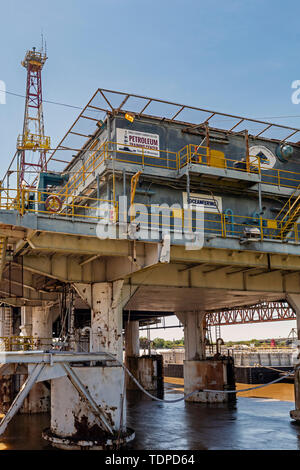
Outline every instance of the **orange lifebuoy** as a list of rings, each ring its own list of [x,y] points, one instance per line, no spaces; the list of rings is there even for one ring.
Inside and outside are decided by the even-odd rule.
[[[49,195],[51,196],[48,196],[45,202],[45,207],[47,211],[56,213],[60,211],[62,207],[62,202],[60,198],[58,196],[54,195]]]

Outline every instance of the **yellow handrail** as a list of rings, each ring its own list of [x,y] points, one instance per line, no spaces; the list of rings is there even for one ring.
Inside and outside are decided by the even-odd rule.
[[[53,338],[47,338],[31,336],[23,336],[11,335],[9,336],[4,336],[0,337],[0,351],[1,349],[1,343],[4,345],[5,351],[22,350],[26,351],[27,350],[32,350],[43,345],[48,345],[52,343]]]
[[[176,152],[172,151],[158,149],[159,156],[147,154],[147,148],[142,146],[130,145],[126,145],[116,142],[110,141],[106,141],[100,144],[96,139],[89,148],[83,150],[82,153],[91,152],[89,156],[70,178],[63,188],[57,193],[60,194],[67,192],[71,196],[105,160],[110,159],[127,163],[132,163],[177,171],[182,168],[187,164],[192,163],[192,159],[195,155],[201,165],[213,166],[209,157],[210,153],[210,147],[193,144],[188,144]],[[264,181],[265,184],[275,185],[294,188],[293,183],[300,183],[300,173],[293,172],[288,170],[278,169],[270,169],[267,174],[263,173],[266,179],[274,179],[274,181]],[[257,173],[261,175],[263,171],[267,171],[262,166],[259,156],[250,155],[251,161],[248,170],[246,163],[244,168],[233,166],[242,161],[224,156],[223,160],[224,168],[251,173]],[[221,159],[220,157],[214,155],[214,160]],[[135,156],[135,161],[131,158]]]
[[[296,192],[300,190],[300,184],[299,184],[288,200],[277,215],[275,219],[278,220],[282,212],[286,210],[287,206],[289,206],[289,208],[288,212],[290,212],[291,208],[291,201],[294,196]],[[295,202],[294,200],[294,204],[296,202],[298,198],[297,198]],[[283,217],[281,220],[282,220],[285,218]]]
[[[109,207],[114,208],[114,214],[113,221],[117,222],[120,216],[118,204],[115,201],[82,195],[75,196],[68,193],[59,194],[62,200],[62,206],[59,212],[53,213],[46,209],[45,202],[48,196],[58,196],[58,193],[42,191],[22,189],[19,193],[19,199],[9,197],[10,191],[16,191],[11,189],[2,194],[0,201],[0,208],[5,209],[8,201],[14,200],[20,215],[27,213],[45,214],[49,217],[54,217],[64,218],[68,217],[77,218],[94,221],[100,221],[105,219],[106,215],[105,210],[101,210],[102,205],[109,204]],[[224,213],[203,212],[203,218],[206,224],[204,232],[218,234],[223,237],[236,236],[241,236],[245,227],[258,227],[260,230],[260,236],[261,240],[271,239],[269,240],[283,240],[284,238],[282,230],[284,226],[284,222],[277,220],[277,225],[270,224],[270,219],[232,214],[229,220]],[[145,222],[139,220],[142,226],[160,228],[167,228],[171,231],[176,229],[178,220],[182,222],[184,213],[182,208],[175,211],[170,208],[174,213],[169,222],[161,221],[158,209],[160,204],[143,205],[147,210]],[[299,229],[297,222],[291,230],[290,241],[299,242],[298,228]],[[148,222],[148,216],[151,212],[151,226]],[[34,195],[34,200],[29,200],[29,194]],[[192,221],[198,219],[195,217],[191,217]],[[123,216],[121,220],[127,220]],[[139,214],[143,215],[143,211]]]

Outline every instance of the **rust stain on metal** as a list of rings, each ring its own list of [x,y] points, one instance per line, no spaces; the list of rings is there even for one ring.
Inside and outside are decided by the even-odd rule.
[[[89,425],[87,416],[82,416],[80,419],[74,416],[74,424],[76,431],[71,437],[72,439],[79,440],[91,440],[95,441],[106,442],[106,441],[110,435],[105,431],[97,424]]]
[[[6,413],[8,410],[13,400],[12,380],[12,376],[2,376],[0,380],[0,411],[4,413]]]
[[[115,340],[118,341],[118,339],[119,339],[121,335],[119,334],[118,333],[117,329],[115,329],[114,332]]]
[[[201,380],[206,389],[207,388],[219,390],[224,388],[224,381],[223,364],[220,360],[220,362],[199,361],[201,362],[195,362],[196,372],[197,376],[202,379]]]
[[[102,406],[102,408],[105,414],[105,416],[112,428],[113,428],[115,423],[114,422],[112,418],[111,410],[112,412],[114,408],[115,409],[117,408],[115,407]]]

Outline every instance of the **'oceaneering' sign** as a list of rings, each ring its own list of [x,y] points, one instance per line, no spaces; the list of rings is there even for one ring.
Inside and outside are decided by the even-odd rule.
[[[194,193],[190,193],[189,202],[187,199],[187,193],[183,191],[183,204],[185,205],[189,203],[192,209],[197,210],[197,208],[202,209],[203,207],[204,212],[211,212],[222,213],[222,198],[217,196],[213,196],[204,194]]]

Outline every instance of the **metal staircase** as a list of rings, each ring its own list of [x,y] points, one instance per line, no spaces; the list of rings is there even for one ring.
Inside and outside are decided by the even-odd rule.
[[[279,236],[282,240],[286,238],[293,228],[295,223],[296,223],[300,217],[300,184],[290,197],[277,216],[276,219],[279,224],[280,229]]]

